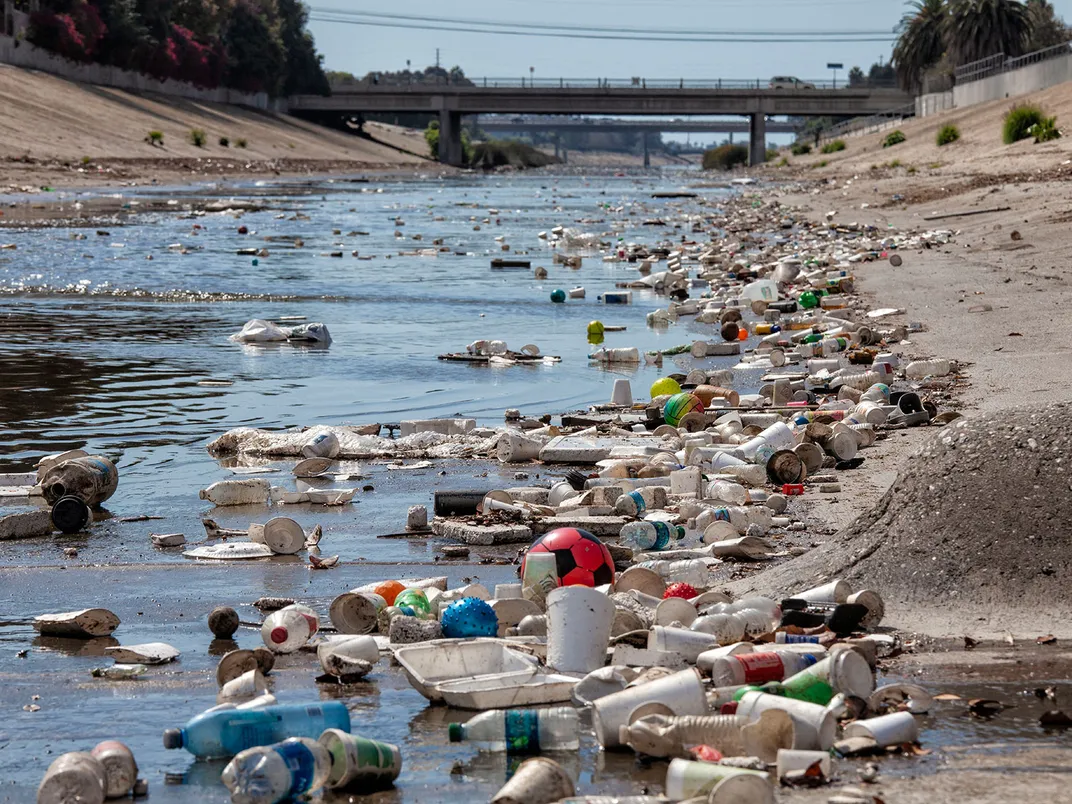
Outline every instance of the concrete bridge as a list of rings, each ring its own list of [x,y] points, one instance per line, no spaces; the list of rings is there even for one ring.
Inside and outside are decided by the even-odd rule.
[[[500,118],[491,120],[481,119],[476,122],[476,127],[488,133],[573,132],[627,132],[723,133],[728,134],[750,132],[749,121],[680,119],[670,120],[633,120],[609,118],[597,118],[587,119],[546,117],[541,119],[527,119],[517,122]],[[798,129],[793,123],[767,120],[766,127],[767,133],[793,133]]]
[[[749,120],[751,164],[760,164],[765,158],[768,115],[813,116],[868,116],[913,104],[913,95],[892,89],[776,89],[729,86],[729,82],[654,82],[627,85],[596,79],[589,83],[573,81],[559,85],[486,86],[419,83],[400,85],[381,85],[363,81],[333,86],[331,96],[294,95],[289,102],[290,113],[311,119],[372,113],[421,113],[438,115],[440,123],[440,161],[455,166],[462,163],[461,120],[464,115],[495,114],[520,115],[617,115],[673,117],[695,115],[745,115]]]

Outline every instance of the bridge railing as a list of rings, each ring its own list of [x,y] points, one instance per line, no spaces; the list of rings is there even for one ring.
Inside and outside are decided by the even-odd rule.
[[[954,72],[955,83],[959,85],[976,81],[1072,53],[1072,41],[1013,58],[1008,58],[1002,53],[957,67]]]
[[[333,91],[346,91],[359,87],[363,90],[381,89],[395,91],[410,89],[423,91],[432,86],[454,86],[460,88],[553,89],[696,89],[759,90],[772,89],[773,83],[770,78],[744,79],[674,79],[637,77],[621,79],[602,78],[498,77],[467,78],[455,81],[437,76],[429,80],[415,81],[382,80],[365,78],[332,82]],[[799,81],[802,89],[830,90],[835,89],[891,89],[896,87],[895,82],[871,83],[850,88],[846,80],[836,82],[828,80]]]
[[[897,124],[906,119],[914,117],[916,109],[915,103],[869,116],[850,119],[827,129],[822,132],[821,139],[825,141],[851,134],[861,135],[876,132]]]

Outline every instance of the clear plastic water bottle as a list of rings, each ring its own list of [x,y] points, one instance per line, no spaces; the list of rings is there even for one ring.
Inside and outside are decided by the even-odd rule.
[[[315,740],[307,738],[291,738],[275,745],[254,747],[240,752],[225,768],[220,779],[231,792],[233,804],[277,804],[323,787],[331,771],[331,756],[327,749]]]
[[[666,549],[670,543],[673,534],[680,538],[684,533],[683,528],[679,534],[676,528],[660,521],[641,521],[626,524],[620,532],[619,545],[640,551],[660,551]]]
[[[262,640],[269,649],[277,653],[292,653],[308,642],[312,634],[309,619],[303,613],[289,607],[272,613],[265,620],[261,629]]]
[[[248,748],[271,745],[291,737],[317,738],[326,728],[337,728],[350,731],[350,718],[346,705],[336,700],[317,704],[278,705],[254,709],[231,709],[206,712],[192,719],[183,728],[166,730],[163,735],[164,747],[170,749],[184,748],[197,757],[215,758],[230,757]]]
[[[573,707],[555,707],[535,710],[501,710],[485,712],[474,717],[464,724],[454,723],[449,725],[449,737],[451,742],[467,741],[482,751],[524,754],[535,753],[546,750],[577,750],[579,746],[579,715]]]

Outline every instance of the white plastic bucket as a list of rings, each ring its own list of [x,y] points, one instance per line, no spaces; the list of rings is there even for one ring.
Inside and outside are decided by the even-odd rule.
[[[548,629],[547,658],[548,666],[561,672],[589,673],[605,665],[607,645],[609,641],[616,607],[607,596],[587,587],[569,586],[554,589],[547,596]]]
[[[917,742],[918,738],[918,725],[913,715],[909,712],[896,712],[891,714],[864,720],[859,720],[849,724],[845,729],[845,737],[872,737],[880,747],[885,747]]]
[[[668,767],[665,785],[666,796],[672,801],[681,801],[697,797],[709,796],[719,783],[732,777],[751,776],[770,789],[769,776],[766,772],[755,771],[707,762],[699,762],[682,759],[673,759]],[[742,804],[750,804],[754,801],[763,802],[767,800],[763,798],[755,799],[747,797],[731,799]],[[773,800],[773,790],[769,798]]]

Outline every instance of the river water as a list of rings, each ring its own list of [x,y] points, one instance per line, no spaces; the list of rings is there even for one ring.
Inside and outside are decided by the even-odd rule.
[[[130,226],[4,232],[17,249],[0,251],[0,472],[27,470],[40,455],[79,446],[113,457],[122,473],[119,490],[90,534],[0,544],[0,802],[25,803],[53,757],[111,737],[125,740],[135,751],[155,802],[227,802],[217,763],[196,762],[184,752],[163,750],[159,735],[214,703],[217,656],[237,643],[212,641],[203,620],[213,605],[232,605],[247,622],[260,618],[249,603],[263,595],[295,596],[321,609],[342,590],[385,578],[446,574],[453,586],[476,579],[489,586],[516,578],[513,566],[436,565],[432,542],[374,538],[402,529],[408,505],[431,502],[434,489],[515,485],[514,470],[483,462],[443,462],[424,470],[390,472],[382,461],[350,466],[373,490],[360,493],[352,506],[327,510],[295,505],[285,511],[307,527],[324,526],[323,553],[342,555],[345,565],[329,572],[311,572],[298,558],[225,566],[200,565],[149,544],[150,532],[184,532],[191,541],[200,539],[202,514],[234,528],[271,517],[269,508],[214,509],[197,498],[198,488],[235,475],[205,452],[205,444],[231,427],[385,422],[459,414],[495,425],[509,406],[530,414],[555,413],[608,399],[613,378],[629,377],[639,397],[656,377],[689,364],[611,372],[587,361],[586,323],[594,319],[628,327],[605,344],[663,350],[714,333],[685,321],[668,330],[648,329],[643,317],[666,300],[635,291],[633,306],[603,306],[596,296],[637,275],[631,266],[588,257],[577,271],[553,265],[551,248],[536,235],[559,225],[650,244],[690,237],[689,230],[642,223],[663,217],[713,220],[726,190],[702,189],[700,199],[658,200],[651,193],[682,188],[696,177],[685,172],[620,177],[522,176],[252,186],[235,197],[253,197],[266,209],[241,215],[189,213],[190,191],[156,189],[128,201],[173,199],[173,212],[138,216]],[[517,763],[445,742],[446,723],[466,720],[467,714],[430,705],[384,660],[362,684],[339,688],[312,684],[315,662],[306,654],[282,659],[272,677],[274,691],[284,703],[341,697],[351,709],[354,731],[401,745],[405,767],[396,789],[368,798],[379,803],[490,799]],[[82,642],[40,638],[31,627],[33,615],[103,605],[124,620],[115,636],[125,644],[165,640],[182,651],[182,659],[137,682],[111,683],[89,677],[111,639]],[[665,763],[639,764],[631,754],[601,754],[587,733],[579,753],[558,757],[584,792],[621,793],[661,790]],[[330,348],[240,346],[226,339],[249,319],[292,316],[326,323],[335,339]],[[515,348],[533,342],[561,364],[498,369],[440,362],[435,357],[479,338],[500,338]],[[982,738],[964,724],[933,721],[923,735],[963,744]],[[492,271],[489,260],[501,256],[526,258],[549,269],[549,280],[535,281],[532,271]],[[553,306],[551,289],[585,286],[588,298]],[[934,760],[886,762],[886,772],[919,772]],[[434,257],[402,256],[437,239],[451,250]],[[257,630],[243,627],[235,638],[242,648],[261,644]],[[238,248],[269,247],[256,266]],[[1014,742],[1029,733],[1030,717],[1004,737]],[[305,242],[298,250],[277,239],[297,236]],[[745,391],[756,379],[741,375],[736,386]],[[288,461],[272,479],[290,477]],[[161,520],[120,521],[141,514]],[[0,511],[21,509],[9,500]]]

